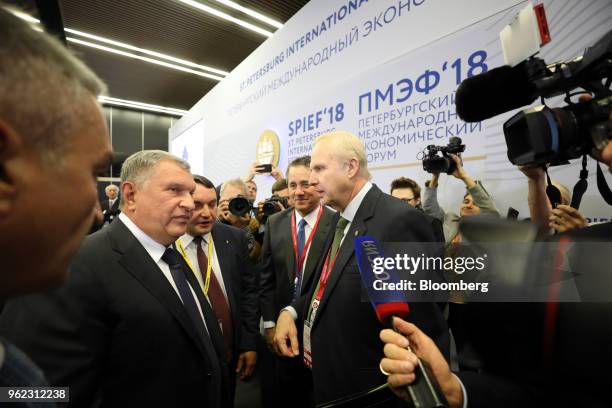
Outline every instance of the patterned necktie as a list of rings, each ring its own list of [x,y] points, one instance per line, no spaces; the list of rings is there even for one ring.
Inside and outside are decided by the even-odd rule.
[[[304,265],[298,269],[299,264],[299,260],[301,259],[304,249],[306,239],[305,234],[305,226],[307,225],[306,220],[302,218],[298,225],[297,238],[298,254],[298,258],[296,261],[296,271],[294,291],[293,295],[293,299],[296,299],[299,295],[301,289],[302,277],[302,270]]]
[[[172,277],[177,287],[181,299],[187,312],[199,335],[204,336],[207,331],[194,298],[187,280],[181,266],[180,256],[177,251],[170,247],[169,246],[164,253],[161,259],[168,264]]]
[[[211,267],[210,281],[207,295],[217,319],[221,326],[225,345],[227,352],[227,362],[231,361],[232,357],[233,333],[233,328],[230,309],[220,284],[214,272]],[[209,261],[202,248],[203,238],[201,236],[193,238],[197,249],[197,257],[201,275],[204,283],[206,282],[206,276]]]
[[[341,242],[344,235],[344,231],[349,222],[346,218],[340,217],[336,226],[336,228],[330,254],[330,262],[336,255],[340,247]]]

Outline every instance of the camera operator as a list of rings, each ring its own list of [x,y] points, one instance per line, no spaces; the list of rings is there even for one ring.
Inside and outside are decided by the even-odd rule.
[[[261,249],[260,243],[255,239],[253,231],[257,232],[259,225],[257,220],[252,219],[249,211],[241,215],[234,214],[230,210],[230,204],[233,199],[239,197],[246,198],[248,192],[245,182],[240,179],[232,179],[223,183],[220,189],[219,211],[218,220],[223,223],[245,230],[247,234],[249,254],[250,259],[255,263],[259,260]]]
[[[254,202],[256,200],[258,188],[256,183],[252,180],[251,180],[244,182],[247,186],[247,198],[252,201]]]
[[[404,177],[400,177],[392,181],[390,189],[390,195],[401,200],[423,212],[423,209],[421,203],[421,188],[416,181]],[[429,215],[425,214],[432,226],[432,227],[436,241],[441,242],[445,241],[442,224],[441,221]]]
[[[259,174],[268,174],[272,176],[276,180],[283,178],[282,172],[274,165],[271,165],[271,170],[269,173],[265,173],[261,172],[261,168],[262,164],[255,162],[253,162],[250,166],[245,175],[239,178],[246,183],[254,179],[255,176]]]
[[[571,194],[567,187],[555,181],[551,183],[559,192],[560,202],[555,204],[554,208],[546,192],[546,174],[544,168],[540,165],[527,165],[518,167],[528,179],[528,201],[531,219],[532,223],[541,227],[550,229],[556,233],[561,233],[588,226],[588,222],[580,212],[569,205],[571,201]]]
[[[482,214],[491,214],[499,216],[499,213],[493,201],[480,182],[474,181],[467,173],[462,165],[462,161],[456,154],[449,154],[456,165],[456,169],[451,173],[454,177],[464,182],[466,186],[467,190],[460,208],[460,214],[446,212],[439,206],[437,198],[437,190],[440,173],[433,173],[431,181],[427,181],[423,203],[423,209],[425,213],[441,221],[443,224],[444,235],[446,242],[460,242],[458,228],[459,222],[462,217]]]
[[[542,309],[550,310],[550,305],[516,304],[502,314],[496,308],[474,324],[481,328],[472,325],[489,357],[489,365],[477,373],[453,373],[435,345],[417,326],[395,318],[393,324],[401,334],[388,329],[381,332],[385,355],[379,368],[388,375],[388,383],[395,395],[409,401],[406,385],[414,381],[414,369],[417,357],[428,361],[451,407],[508,407],[565,406],[612,407],[612,397],[608,391],[608,376],[601,371],[612,365],[611,328],[607,323],[612,316],[612,302],[556,303],[554,320],[538,320],[543,314]],[[579,269],[579,273],[589,286],[595,286],[604,291],[610,291],[609,260],[610,254],[602,252],[596,261],[598,268]],[[559,238],[582,242],[601,241],[609,243],[612,236],[612,221],[560,235]],[[612,174],[612,140],[602,148],[592,151],[591,156],[607,165]],[[541,334],[544,324],[556,327],[556,336],[547,339]],[[554,343],[547,349],[541,349],[545,341]],[[508,319],[516,327],[508,326]],[[411,351],[405,349],[409,343]]]
[[[271,187],[272,196],[264,201],[260,201],[257,206],[256,217],[261,227],[259,231],[263,234],[266,230],[262,229],[266,222],[268,216],[294,206],[293,203],[293,199],[290,195],[286,179],[280,177]]]

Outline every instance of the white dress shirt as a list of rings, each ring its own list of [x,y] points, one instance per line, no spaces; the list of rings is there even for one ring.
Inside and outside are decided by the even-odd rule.
[[[339,215],[349,221],[344,230],[344,235],[342,239],[341,244],[346,236],[347,231],[348,231],[357,212],[368,191],[372,188],[372,183],[367,181],[364,185],[347,206]],[[282,310],[287,310],[292,316],[295,321],[297,318],[297,313],[295,309],[291,306],[287,306]]]
[[[296,230],[296,235],[299,228],[299,224],[302,219],[305,219],[306,223],[305,230],[305,242],[307,242],[317,220],[318,215],[321,210],[322,212],[322,208],[319,204],[316,209],[312,211],[308,214],[306,216],[302,217],[297,210],[294,210]],[[263,325],[266,329],[275,327],[275,321],[264,321]],[[310,245],[307,249],[304,261],[302,265],[302,271],[300,271],[302,274],[307,260],[310,249]]]
[[[170,269],[167,263],[161,259],[166,249],[166,247],[153,239],[143,231],[126,215],[122,212],[118,217],[136,238],[157,265],[172,287],[181,301],[184,303],[180,295],[177,287],[171,274]],[[197,297],[191,285],[189,286],[197,305],[205,327],[207,326]]]
[[[187,256],[189,265],[191,266],[203,291],[205,284],[203,274],[205,275],[207,271],[201,271],[199,265],[197,257],[197,247],[194,239],[195,237],[189,234],[184,234],[179,240]],[[212,271],[220,285],[225,298],[229,306],[229,302],[216,250],[216,246],[213,241],[211,233],[208,233],[202,236],[201,245],[205,255],[208,257],[208,243],[212,241]]]

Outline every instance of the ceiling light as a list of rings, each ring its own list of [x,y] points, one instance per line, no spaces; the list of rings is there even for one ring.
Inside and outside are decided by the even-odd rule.
[[[136,59],[154,64],[163,66],[177,70],[190,73],[204,77],[220,81],[223,77],[196,70],[159,60],[135,54],[108,47],[82,40],[70,37],[65,38],[71,42],[87,46],[93,48]]]
[[[193,0],[177,0],[183,3],[218,17],[234,23],[253,31],[268,37],[272,37],[273,33],[245,21],[229,15],[216,9]]]
[[[227,75],[230,73],[218,69],[194,63],[190,61],[174,57],[168,55],[145,49],[133,46],[132,45],[116,41],[69,28],[65,28],[65,31],[72,34],[91,39],[104,43],[120,47],[134,51],[164,59],[181,64],[222,75]]]
[[[135,54],[96,44],[86,41],[69,37],[65,38],[69,41],[94,48],[155,64],[182,71],[195,74],[204,77],[220,81],[224,78],[220,75],[228,75],[228,72],[209,67],[153,51],[137,47],[131,45],[69,28],[65,28],[64,31],[104,43],[113,45],[160,58],[190,67],[197,68],[198,70],[190,69],[182,66]],[[30,23],[40,24],[39,20],[19,11],[9,10],[16,16]],[[214,75],[199,70],[205,70],[219,75]]]
[[[160,113],[164,113],[176,116],[182,116],[187,113],[187,111],[178,109],[149,104],[144,103],[135,101],[124,100],[105,96],[99,96],[98,101],[103,104],[107,105],[127,107],[139,110],[144,110],[156,112]]]
[[[264,15],[246,7],[240,5],[230,0],[215,0],[218,2],[232,8],[270,25],[276,28],[282,28],[283,24]]]

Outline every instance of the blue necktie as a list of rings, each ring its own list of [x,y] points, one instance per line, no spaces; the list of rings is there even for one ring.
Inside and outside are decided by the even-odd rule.
[[[296,282],[294,290],[294,294],[293,299],[297,298],[300,292],[301,283],[302,279],[302,271],[298,269],[298,265],[303,253],[306,239],[305,236],[305,227],[307,224],[305,219],[301,219],[298,225],[297,238],[298,254],[298,258],[296,261]]]

